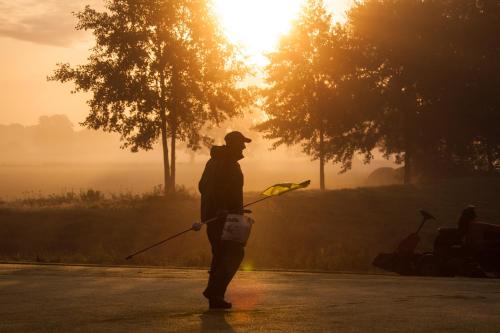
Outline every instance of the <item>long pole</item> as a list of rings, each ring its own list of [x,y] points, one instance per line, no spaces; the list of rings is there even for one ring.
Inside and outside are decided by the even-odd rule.
[[[271,197],[272,196],[269,196],[262,198],[247,204],[242,207],[244,208],[257,203],[267,199]]]
[[[192,230],[192,228],[185,230],[174,235],[168,238],[154,244],[148,247],[134,253],[126,257],[125,259],[128,260],[134,257],[134,256],[146,251],[152,248],[162,244],[170,240],[179,236]]]
[[[180,232],[168,238],[158,242],[154,244],[136,252],[126,257],[125,259],[128,260],[132,259],[135,256],[148,250],[164,243],[179,236],[192,230],[200,230],[201,226],[205,224],[207,224],[216,220],[222,218],[218,216],[199,223],[197,227],[194,225],[190,228]],[[244,205],[243,208],[247,207],[267,199],[275,196],[271,195],[271,196],[267,196]],[[294,188],[287,191],[283,193],[280,194],[283,194],[294,190],[298,188]]]
[[[164,243],[179,236],[192,230],[196,230],[193,225],[191,228],[187,229],[176,234],[168,238],[158,242],[152,245],[138,251],[126,257],[125,259],[128,260],[132,259],[135,256],[148,250]],[[220,217],[216,217],[205,221],[201,222],[201,224],[206,224],[214,221],[218,219]]]
[[[187,229],[176,234],[168,238],[158,242],[152,245],[138,251],[126,257],[125,259],[128,260],[132,259],[133,257],[150,249],[160,245],[168,241],[188,232],[192,230],[197,230],[193,225],[191,228]],[[200,226],[214,221],[220,218],[221,217],[217,217],[206,220],[200,223]],[[264,200],[270,197],[265,197],[245,205],[242,207],[247,207],[256,203]]]

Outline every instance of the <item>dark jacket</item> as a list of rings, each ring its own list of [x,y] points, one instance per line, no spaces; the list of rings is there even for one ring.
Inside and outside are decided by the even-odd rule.
[[[201,179],[199,183],[199,190],[201,194],[201,217],[202,221],[215,217],[218,211],[225,210],[229,212],[237,213],[241,211],[243,204],[243,175],[238,160],[241,158],[232,156],[226,146],[213,146],[211,150],[211,158],[207,163]]]

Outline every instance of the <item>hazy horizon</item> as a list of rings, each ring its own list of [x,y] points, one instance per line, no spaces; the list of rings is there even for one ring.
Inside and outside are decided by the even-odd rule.
[[[0,197],[5,199],[84,190],[90,188],[108,193],[131,192],[135,193],[152,191],[153,187],[163,183],[162,153],[158,143],[153,150],[133,153],[126,149],[120,149],[119,135],[76,127],[65,115],[41,116],[38,124],[31,126],[15,124],[6,125],[0,123],[0,184]],[[260,191],[271,184],[288,181],[312,180],[311,188],[319,188],[319,161],[313,161],[301,151],[300,147],[281,147],[276,150],[270,151],[272,141],[263,139],[260,133],[248,129],[249,124],[243,118],[230,122],[231,128],[241,130],[253,139],[244,153],[245,157],[240,163],[245,174],[245,191]],[[344,174],[338,174],[340,168],[329,162],[326,167],[326,186],[331,189],[362,186],[370,172],[379,167],[395,167],[394,163],[378,156],[371,164],[365,165],[358,159],[354,161],[352,170]],[[196,187],[204,166],[209,157],[208,147],[193,153],[182,142],[177,145],[177,184],[196,192]],[[216,128],[212,136],[215,140],[215,144],[222,144],[223,133],[230,127]]]

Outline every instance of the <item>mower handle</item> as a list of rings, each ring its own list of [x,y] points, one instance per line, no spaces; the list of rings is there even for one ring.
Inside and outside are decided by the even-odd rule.
[[[432,219],[432,220],[436,220],[436,219],[433,215],[422,209],[418,211],[421,213],[423,219],[415,234],[418,234],[424,225],[426,221]]]
[[[420,212],[424,220],[428,220],[431,219],[436,220],[436,219],[433,215],[422,209],[418,212]]]

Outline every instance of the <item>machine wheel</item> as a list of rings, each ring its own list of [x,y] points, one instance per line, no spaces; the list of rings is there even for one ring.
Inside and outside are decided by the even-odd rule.
[[[417,271],[419,275],[424,276],[438,276],[440,275],[440,271],[439,262],[435,255],[430,253],[422,256],[419,261],[417,267]]]
[[[465,261],[462,259],[457,257],[453,257],[446,260],[442,263],[442,274],[445,276],[451,277],[459,275],[462,275],[463,270],[465,265]]]
[[[463,275],[467,277],[478,278],[486,278],[487,276],[483,269],[482,269],[478,263],[472,262],[468,262],[463,265]]]

